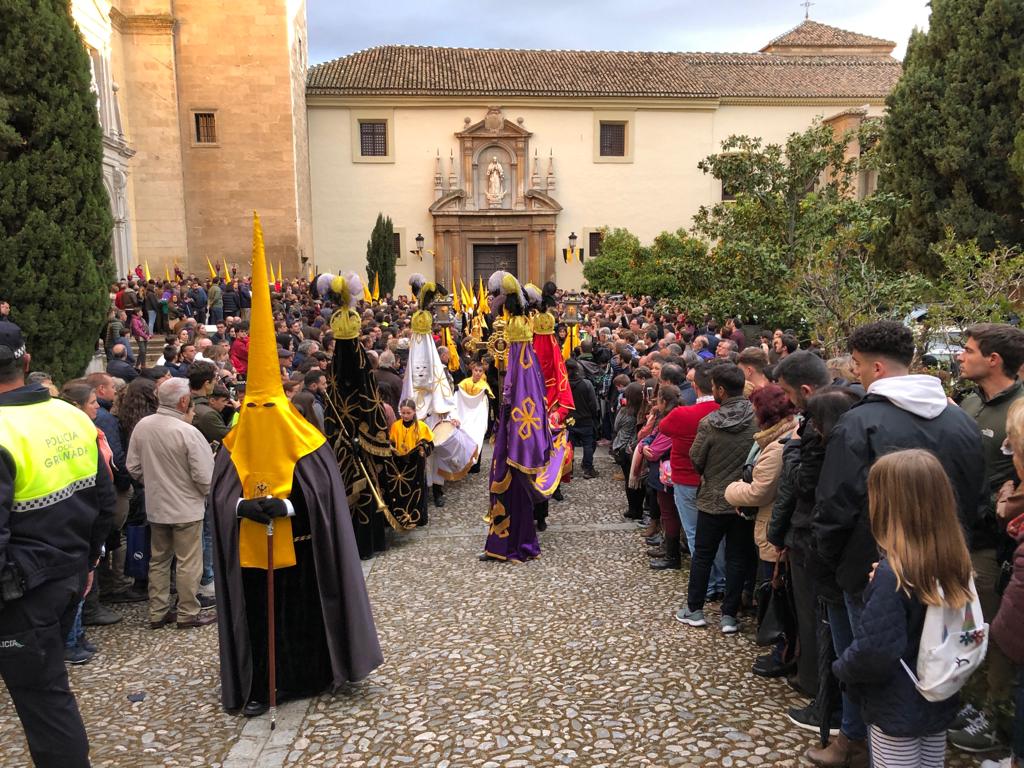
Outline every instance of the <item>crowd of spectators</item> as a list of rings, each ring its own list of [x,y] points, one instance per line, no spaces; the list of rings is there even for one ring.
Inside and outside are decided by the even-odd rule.
[[[739,316],[716,322],[664,310],[650,300],[583,294],[579,345],[566,362],[575,408],[568,430],[587,481],[599,475],[594,458],[607,449],[619,471],[625,518],[637,520],[652,570],[677,575],[681,604],[671,610],[689,629],[705,628],[716,613],[721,633],[745,636],[742,624],[765,610],[757,601],[782,590],[791,605],[793,625],[775,634],[752,672],[787,683],[809,699],[787,714],[795,725],[832,736],[805,755],[818,766],[868,766],[870,753],[891,756],[888,765],[933,764],[938,732],[960,749],[989,752],[1010,740],[1015,756],[1022,756],[1021,643],[1007,627],[1024,626],[1021,550],[1013,551],[1024,524],[1017,486],[1024,457],[1024,392],[1019,376],[1024,359],[1024,331],[1008,325],[982,324],[967,330],[958,373],[973,391],[950,401],[939,378],[917,370],[913,333],[900,322],[880,321],[855,330],[846,354],[829,359],[791,330],[746,327]],[[202,627],[215,604],[206,497],[213,457],[243,398],[248,351],[249,282],[180,278],[174,281],[127,280],[113,287],[110,317],[101,340],[106,368],[64,385],[59,394],[89,414],[105,437],[119,500],[115,530],[95,588],[80,610],[83,626],[120,620],[104,603],[149,600],[150,626]],[[899,654],[865,667],[862,659],[885,586],[894,578],[909,616],[919,616],[928,598],[883,551],[867,482],[875,464],[885,454],[923,449],[935,458],[950,488],[984,616],[996,629],[985,668],[970,679],[959,706],[932,707],[902,675],[900,660],[913,667],[922,627],[904,626]],[[278,352],[286,393],[308,419],[323,430],[326,378],[334,346],[329,321],[334,308],[318,299],[301,280],[277,286],[273,296]],[[362,343],[391,420],[397,414],[415,304],[407,295],[362,303]],[[456,312],[452,331],[461,356],[449,369],[456,385],[480,362],[494,392],[500,392],[499,373],[489,354],[469,337],[470,315]],[[126,525],[142,508],[151,528],[149,584],[125,576]],[[83,663],[96,651],[78,625],[68,638],[68,662]],[[953,535],[936,524],[918,534],[918,545]],[[935,467],[907,460],[893,471],[924,472]],[[916,743],[916,763],[898,761]],[[875,685],[879,665],[887,670],[886,685]],[[172,558],[178,605],[171,607]],[[53,386],[44,372],[34,373],[35,383]],[[569,329],[561,322],[555,332],[563,342]],[[452,358],[437,336],[445,365]],[[154,337],[163,353],[154,360]]]

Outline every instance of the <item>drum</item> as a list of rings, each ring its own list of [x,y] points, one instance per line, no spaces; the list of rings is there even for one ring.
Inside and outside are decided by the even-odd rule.
[[[466,432],[447,421],[442,421],[432,428],[434,436],[434,448],[432,457],[437,475],[448,481],[456,481],[464,478],[477,460],[477,447],[473,439]]]

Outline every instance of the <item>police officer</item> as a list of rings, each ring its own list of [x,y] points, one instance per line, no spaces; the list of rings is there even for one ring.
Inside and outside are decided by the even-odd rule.
[[[81,595],[88,591],[111,521],[115,500],[113,485],[98,448],[96,427],[84,413],[64,401],[52,399],[45,388],[24,385],[30,361],[19,327],[10,322],[0,320],[0,671],[24,727],[32,758],[38,768],[88,768],[88,740],[74,695],[70,691],[64,660],[64,640],[70,630]]]

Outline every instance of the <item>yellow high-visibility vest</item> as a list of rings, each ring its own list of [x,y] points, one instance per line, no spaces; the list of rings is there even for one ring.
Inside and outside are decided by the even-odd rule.
[[[12,455],[15,465],[13,513],[26,512],[47,507],[71,497],[76,491],[95,486],[98,463],[97,428],[84,412],[61,400],[47,400],[36,404],[0,406],[0,444]]]

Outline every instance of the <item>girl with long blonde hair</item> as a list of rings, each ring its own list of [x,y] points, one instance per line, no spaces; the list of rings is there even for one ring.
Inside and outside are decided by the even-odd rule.
[[[915,670],[926,610],[929,605],[963,606],[973,599],[971,564],[951,484],[939,460],[929,451],[913,449],[884,455],[873,464],[868,477],[869,519],[881,556],[873,569],[860,622],[854,628],[854,641],[832,667],[849,692],[860,704],[864,721],[870,724],[871,765],[884,768],[911,766],[938,768],[944,765],[946,731],[960,707],[958,694],[938,703],[925,700],[900,662]]]

